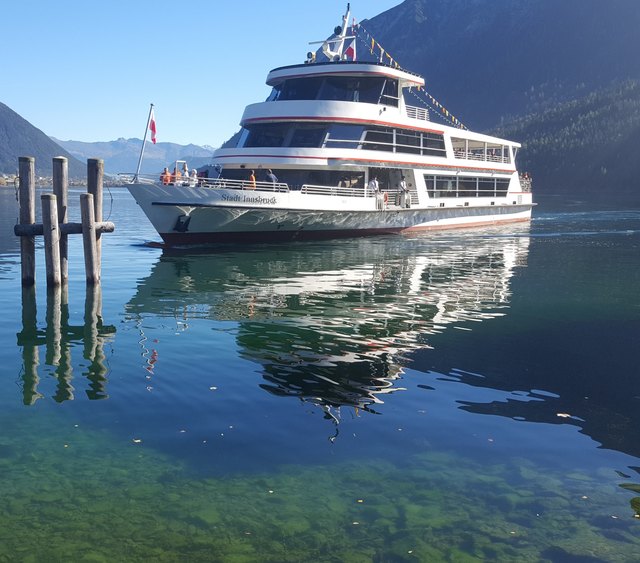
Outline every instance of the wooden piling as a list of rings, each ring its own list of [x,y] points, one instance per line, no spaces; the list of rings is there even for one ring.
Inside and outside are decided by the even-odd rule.
[[[67,223],[68,219],[68,161],[66,157],[53,157],[53,192],[56,196],[57,200],[58,224],[61,226]],[[61,281],[63,285],[68,284],[68,237],[61,229],[60,240],[60,259]]]
[[[58,213],[56,199],[56,195],[52,194],[44,194],[41,196],[45,262],[46,268],[46,278],[48,287],[57,287],[61,285],[60,236],[60,230],[58,224]]]
[[[87,159],[87,189],[88,193],[93,195],[94,215],[94,222],[101,223],[103,219],[103,189],[104,161],[101,159]],[[100,272],[101,264],[101,237],[100,232],[96,232],[96,255],[98,270]]]
[[[99,258],[97,254],[97,247],[94,208],[94,202],[93,193],[80,194],[82,228],[84,255],[85,263],[86,281],[87,285],[100,284],[100,269]]]
[[[19,157],[19,199],[20,207],[19,220],[21,225],[33,225],[35,222],[35,159],[32,157]],[[22,236],[20,239],[21,255],[21,278],[22,286],[26,287],[35,285],[35,238],[32,236]]]

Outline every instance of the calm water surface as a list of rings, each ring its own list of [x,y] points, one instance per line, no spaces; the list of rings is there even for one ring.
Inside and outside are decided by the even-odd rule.
[[[38,284],[34,295],[21,291],[18,240],[11,234],[18,212],[13,190],[0,190],[0,365],[0,561],[568,561],[638,561],[640,554],[640,372],[637,361],[640,338],[640,211],[539,211],[530,225],[411,236],[282,245],[228,246],[204,253],[166,253],[143,244],[158,238],[129,194],[119,188],[105,194],[105,213],[118,229],[103,238],[103,291],[86,292],[81,240],[71,237],[69,295],[46,294],[43,251],[37,250]],[[71,194],[71,220],[79,220],[77,190]]]

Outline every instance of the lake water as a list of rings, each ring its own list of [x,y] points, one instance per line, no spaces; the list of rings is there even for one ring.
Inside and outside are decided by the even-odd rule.
[[[476,230],[281,245],[229,246],[203,253],[165,253],[144,243],[159,238],[125,189],[105,191],[105,218],[116,222],[116,233],[104,235],[102,293],[86,292],[81,239],[71,237],[69,299],[46,291],[41,241],[37,242],[38,284],[34,295],[20,291],[19,242],[12,232],[18,209],[12,188],[0,191],[0,342],[0,561],[553,561],[636,561],[640,560],[640,211],[573,210],[552,212],[539,207],[531,224]],[[78,190],[70,193],[71,221],[78,221]]]

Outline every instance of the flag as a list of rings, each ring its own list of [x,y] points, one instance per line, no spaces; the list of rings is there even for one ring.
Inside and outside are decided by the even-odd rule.
[[[355,52],[355,38],[349,45],[345,51],[344,53],[346,57],[352,60],[355,60],[356,53]]]
[[[151,132],[151,140],[153,144],[156,144],[157,139],[156,136],[156,125],[154,113],[153,109],[152,108],[150,115],[149,125],[149,129]]]

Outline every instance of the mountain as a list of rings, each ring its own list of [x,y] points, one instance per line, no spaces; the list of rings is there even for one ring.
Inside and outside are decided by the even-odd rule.
[[[104,142],[95,142],[65,141],[54,139],[54,141],[78,158],[82,160],[89,158],[100,158],[104,160],[106,173],[114,174],[121,173],[132,173],[136,171],[142,144],[142,139],[127,139],[121,138],[114,141]],[[187,145],[181,145],[167,142],[154,144],[147,142],[145,146],[144,155],[141,168],[141,173],[159,173],[165,166],[169,166],[177,160],[187,160],[190,168],[197,167],[210,163],[211,157],[214,150],[212,147],[203,147],[191,144]]]
[[[69,158],[69,177],[74,178],[86,178],[86,163],[81,162],[39,130],[3,103],[0,103],[0,173],[15,174],[18,167],[18,157],[23,156],[31,156],[35,157],[36,176],[52,176],[52,158],[56,156],[63,156]]]
[[[551,193],[569,196],[573,195],[604,201],[610,200],[625,201],[640,208],[640,193],[639,168],[636,154],[640,141],[640,81],[628,81],[592,93],[584,97],[557,105],[542,112],[526,116],[502,126],[491,132],[501,137],[518,139],[523,145],[518,159],[521,170],[534,170],[534,186],[542,185],[542,193]]]
[[[555,193],[588,195],[613,201],[623,198],[640,204],[640,163],[633,156],[640,134],[638,84],[640,80],[640,33],[640,2],[636,0],[406,0],[401,4],[361,24],[400,65],[425,77],[427,91],[471,129],[486,131],[524,143],[518,158],[520,169],[530,171],[534,177],[534,189],[537,194]]]
[[[486,129],[514,116],[521,116],[589,93],[617,81],[640,78],[640,58],[634,55],[640,51],[640,2],[635,0],[481,0],[408,0],[397,6],[361,24],[403,67],[425,76],[427,90],[472,129]]]

